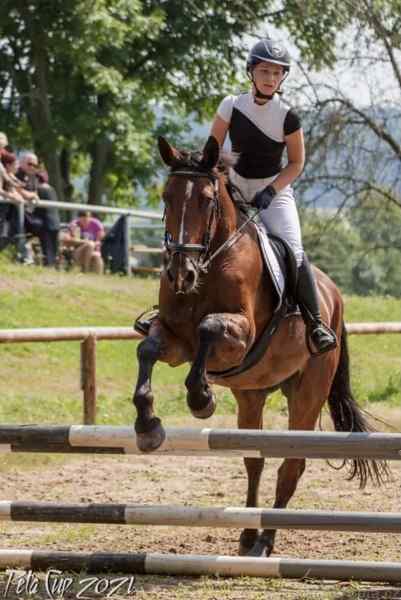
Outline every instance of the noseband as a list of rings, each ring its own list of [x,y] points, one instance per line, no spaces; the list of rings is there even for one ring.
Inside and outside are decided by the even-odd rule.
[[[181,254],[186,255],[189,253],[198,253],[199,255],[197,262],[190,256],[188,257],[194,266],[196,270],[202,270],[205,259],[209,252],[211,239],[211,232],[214,221],[219,212],[218,191],[218,177],[210,172],[206,172],[187,170],[176,170],[170,172],[170,176],[197,177],[201,177],[208,178],[213,184],[213,198],[211,204],[211,209],[208,222],[208,226],[204,236],[202,244],[182,243],[173,239],[171,234],[166,229],[165,234],[165,248],[169,255]]]

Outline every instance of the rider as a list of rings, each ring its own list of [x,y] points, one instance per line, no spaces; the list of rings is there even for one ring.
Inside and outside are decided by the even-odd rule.
[[[316,285],[310,264],[303,250],[299,219],[291,184],[301,174],[304,164],[304,140],[299,116],[281,100],[281,84],[289,74],[290,60],[288,52],[281,44],[267,38],[259,41],[251,48],[246,65],[247,73],[252,85],[250,92],[225,97],[220,104],[212,126],[211,133],[222,147],[228,132],[231,140],[233,153],[237,156],[237,160],[230,172],[230,180],[241,192],[245,199],[261,211],[259,216],[268,232],[284,239],[293,250],[298,265],[297,300],[310,337],[317,352],[327,352],[337,346],[336,334],[322,322]],[[147,334],[151,320],[157,315],[157,311],[139,316],[134,327],[142,333]],[[282,168],[282,154],[287,149],[288,164]]]
[[[337,341],[334,332],[322,322],[316,285],[311,267],[303,250],[298,213],[291,184],[301,174],[304,164],[304,140],[299,116],[281,100],[281,84],[289,74],[290,58],[286,49],[279,43],[268,38],[259,40],[251,49],[246,64],[247,74],[251,82],[251,91],[225,97],[219,106],[210,132],[222,146],[228,132],[231,140],[233,154],[237,157],[234,167],[230,169],[230,180],[239,189],[246,200],[259,209],[262,222],[268,232],[284,239],[293,250],[298,266],[297,299],[310,337],[318,353],[326,352],[336,347]],[[283,169],[282,155],[286,148],[288,163]]]

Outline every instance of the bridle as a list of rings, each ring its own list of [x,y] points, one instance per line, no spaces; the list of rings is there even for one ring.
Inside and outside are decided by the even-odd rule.
[[[244,229],[259,213],[261,209],[258,209],[242,223],[240,227],[209,256],[210,247],[213,223],[220,214],[220,208],[218,196],[218,190],[219,180],[218,176],[211,172],[182,169],[171,171],[169,176],[200,177],[208,178],[213,184],[213,198],[211,203],[211,209],[208,221],[208,226],[204,236],[202,244],[187,244],[174,240],[169,232],[165,229],[165,238],[164,245],[167,252],[171,258],[176,254],[180,254],[184,255],[190,260],[196,271],[207,272],[210,264],[220,253],[233,245],[242,234]],[[199,253],[198,260],[195,260],[188,254]]]
[[[205,260],[209,252],[212,235],[213,224],[220,213],[220,208],[218,198],[218,176],[211,172],[190,170],[183,169],[181,170],[175,170],[170,172],[170,176],[199,177],[208,178],[213,184],[213,196],[212,200],[209,204],[211,208],[208,220],[208,225],[201,244],[186,243],[182,243],[173,239],[171,235],[166,228],[164,245],[168,254],[172,257],[176,254],[182,254],[187,256],[197,270],[204,270]],[[199,253],[197,262],[187,253]]]

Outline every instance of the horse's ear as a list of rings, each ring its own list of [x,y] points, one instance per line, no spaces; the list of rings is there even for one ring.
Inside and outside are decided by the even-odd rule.
[[[175,163],[179,160],[181,156],[178,150],[171,146],[165,138],[159,135],[158,140],[158,147],[160,155],[163,161],[166,165],[171,167]]]
[[[214,136],[209,136],[207,141],[203,150],[203,155],[201,163],[204,168],[209,171],[213,169],[216,165],[219,159],[220,149],[219,144],[217,140]]]

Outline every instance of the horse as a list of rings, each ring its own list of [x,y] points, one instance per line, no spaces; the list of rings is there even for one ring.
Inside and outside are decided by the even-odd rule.
[[[221,164],[218,142],[210,136],[202,152],[178,150],[161,137],[158,142],[161,158],[170,170],[163,194],[165,209],[165,249],[160,283],[158,316],[153,319],[147,336],[137,347],[139,367],[138,378],[133,400],[137,413],[135,428],[139,450],[150,453],[162,444],[165,434],[161,421],[154,413],[151,377],[155,361],[163,361],[174,367],[184,363],[192,364],[185,382],[189,409],[196,418],[205,419],[213,414],[215,406],[211,383],[230,388],[238,404],[237,424],[241,429],[263,429],[263,407],[269,391],[280,388],[288,401],[288,426],[290,430],[313,430],[326,400],[336,430],[360,432],[372,430],[353,396],[350,384],[349,359],[341,293],[331,279],[319,269],[314,268],[320,299],[321,314],[324,320],[335,332],[339,342],[337,348],[323,355],[315,356],[311,354],[302,317],[296,312],[282,319],[261,358],[248,369],[230,374],[230,369],[242,364],[249,351],[272,317],[276,301],[271,280],[264,267],[255,226],[245,222],[245,215],[235,204],[229,191],[226,169]],[[286,508],[305,469],[305,458],[290,458],[283,461],[278,471],[274,508]],[[243,529],[240,536],[239,553],[252,556],[268,556],[273,550],[276,530]],[[358,458],[346,462],[349,469],[348,479],[358,478],[362,488],[369,479],[380,484],[388,470],[385,462]],[[246,507],[258,507],[259,485],[265,458],[244,458],[248,481]]]

